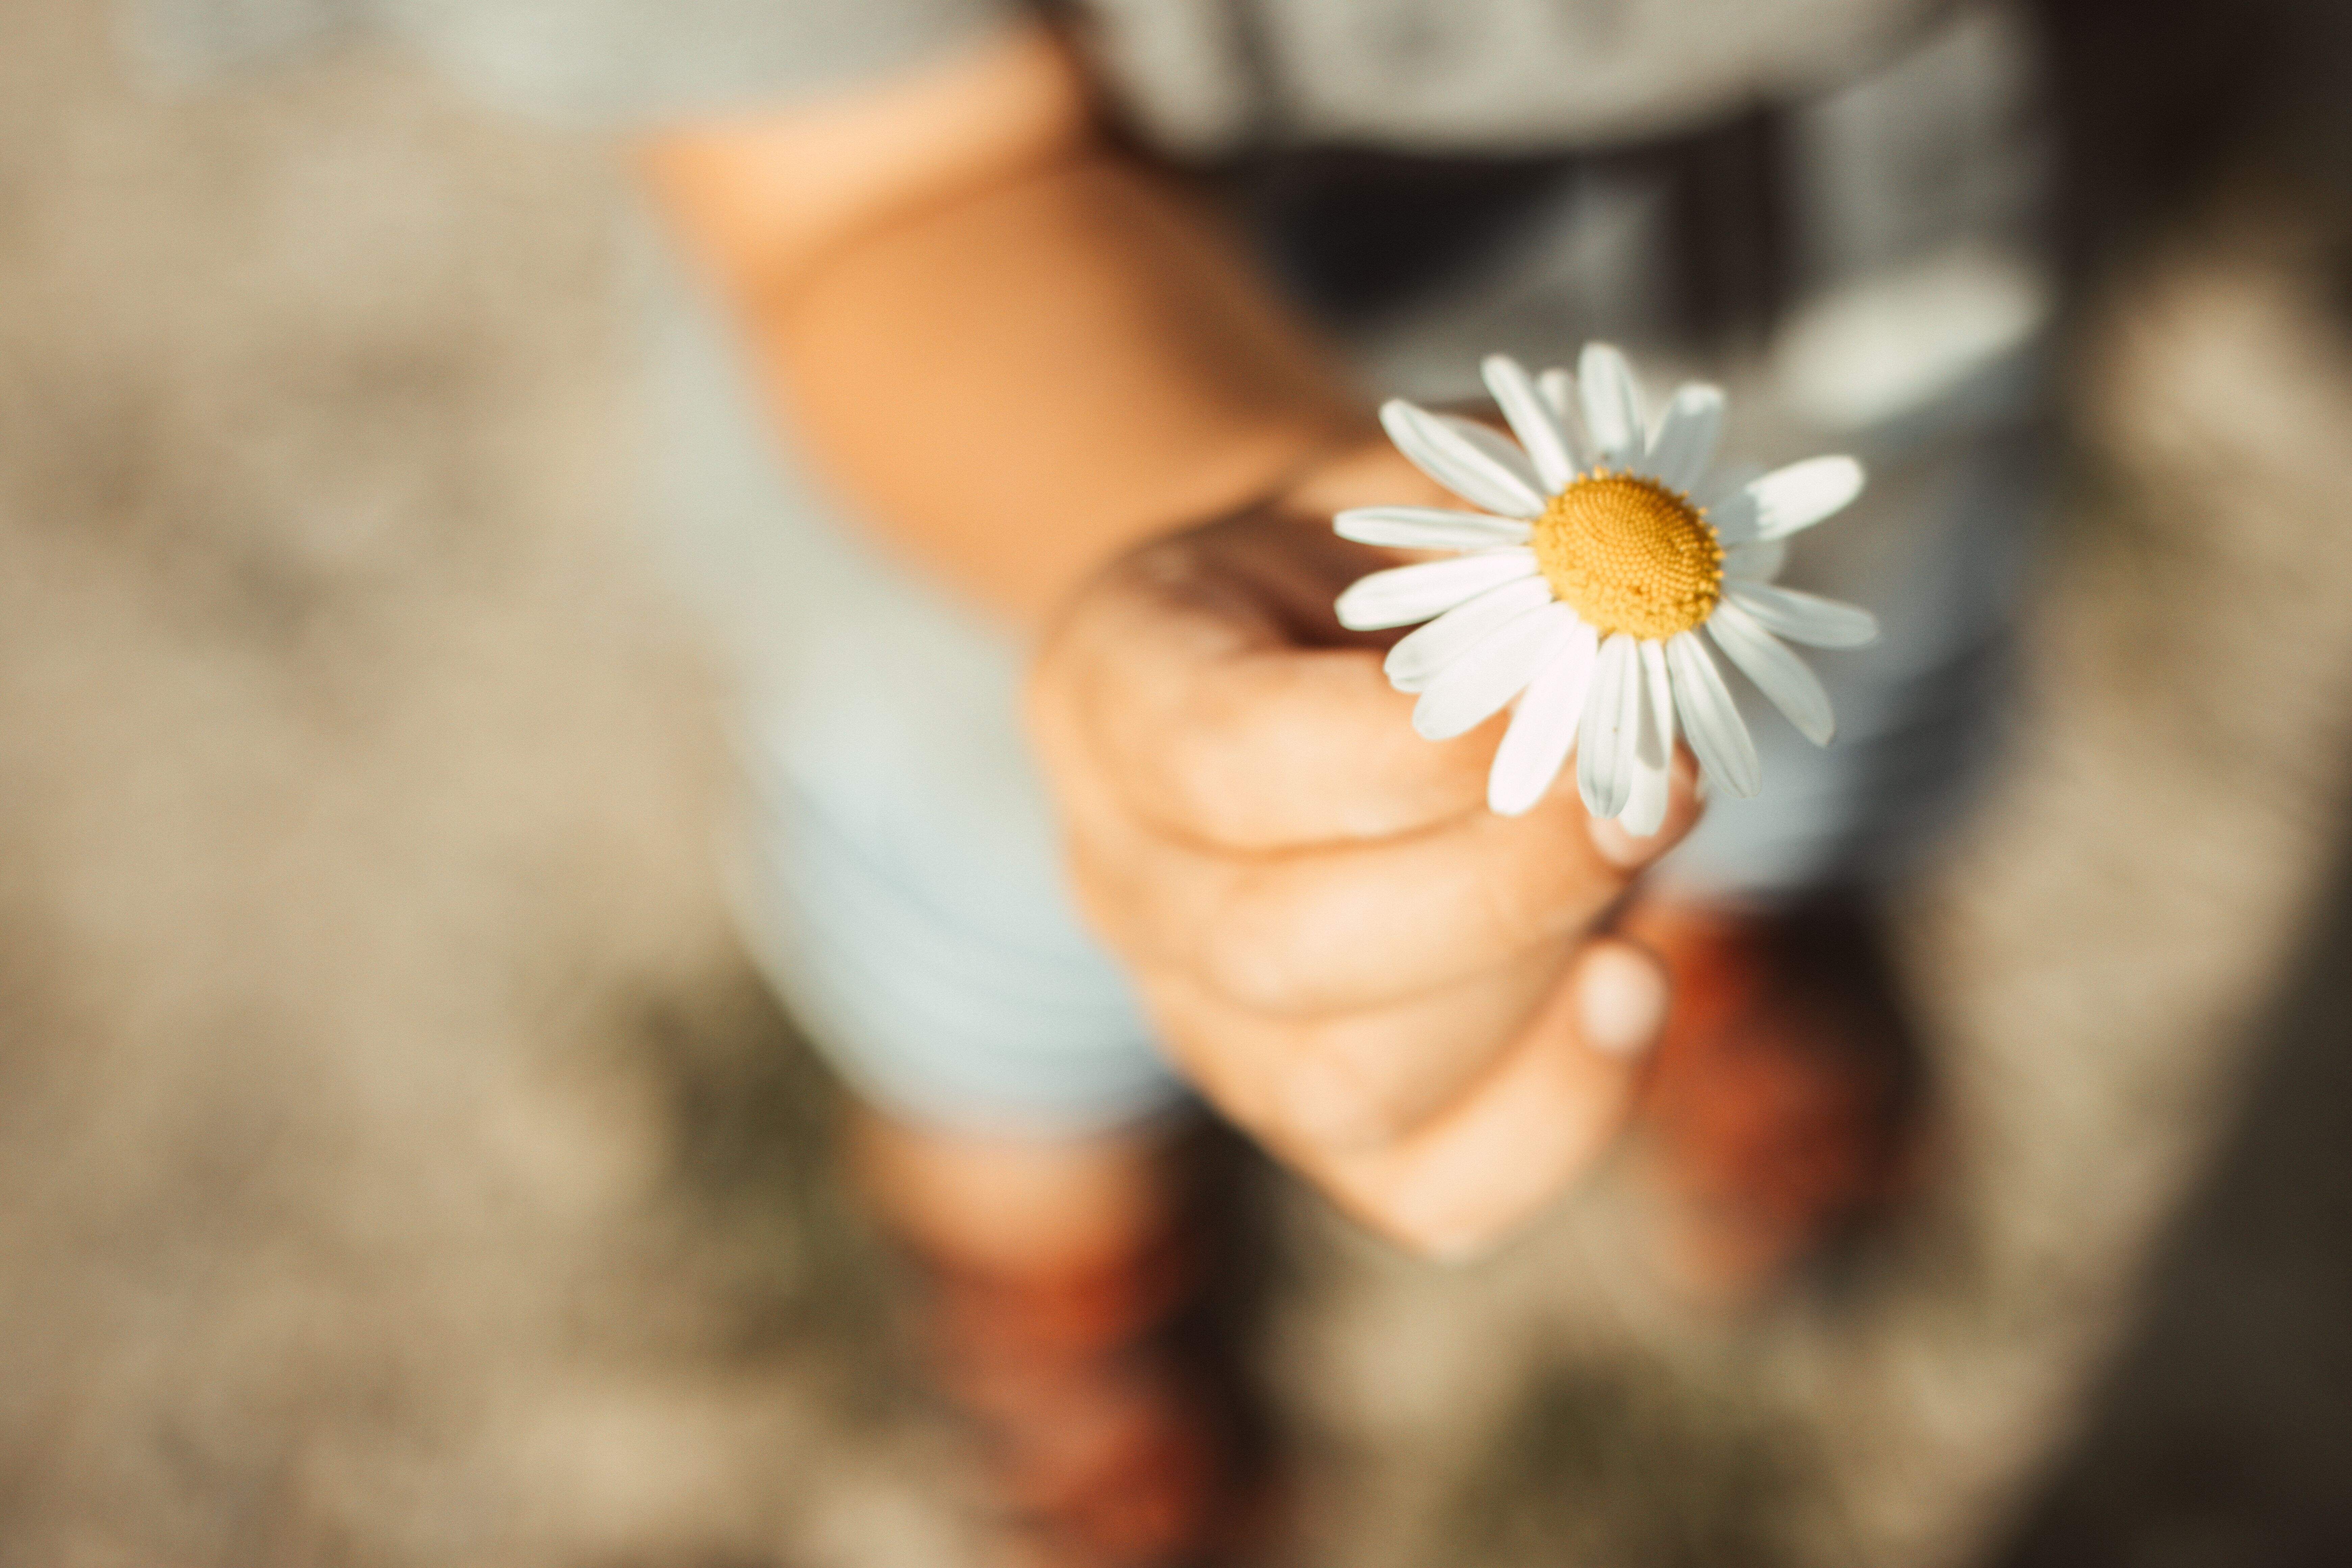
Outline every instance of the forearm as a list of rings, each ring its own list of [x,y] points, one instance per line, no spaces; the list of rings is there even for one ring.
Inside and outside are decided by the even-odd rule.
[[[1321,352],[1274,299],[1211,212],[1171,178],[1120,156],[1090,132],[1079,98],[1037,103],[1067,89],[1032,81],[1022,101],[1033,123],[928,184],[899,174],[897,199],[850,200],[799,226],[728,230],[726,183],[693,184],[702,149],[671,147],[656,159],[656,181],[705,252],[743,321],[755,363],[794,440],[877,535],[970,597],[1014,620],[1034,620],[1095,567],[1141,538],[1227,510],[1292,480],[1368,428],[1366,415]]]
[[[762,365],[801,436],[877,531],[989,605],[1024,617],[1046,609],[1078,578],[1138,539],[1241,503],[1282,480],[1362,420],[1331,375],[1257,290],[1203,216],[1149,175],[1096,155],[956,201],[849,245],[806,279],[755,302],[751,319]]]

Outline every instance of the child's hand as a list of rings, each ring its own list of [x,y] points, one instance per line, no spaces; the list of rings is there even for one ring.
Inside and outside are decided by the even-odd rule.
[[[1684,757],[1665,830],[1650,840],[1590,824],[1570,773],[1524,817],[1495,816],[1485,805],[1486,776],[1504,721],[1444,744],[1423,741],[1410,724],[1412,699],[1390,689],[1372,643],[1338,631],[1328,609],[1336,592],[1381,557],[1333,538],[1325,521],[1255,515],[1208,526],[1129,553],[1076,595],[1044,647],[1033,679],[1033,719],[1045,769],[1064,806],[1073,879],[1097,931],[1125,960],[1177,1063],[1226,1114],[1366,1220],[1421,1251],[1453,1254],[1476,1249],[1556,1194],[1603,1149],[1622,1119],[1638,1058],[1664,1019],[1664,978],[1645,951],[1592,931],[1641,865],[1680,839],[1697,816]]]

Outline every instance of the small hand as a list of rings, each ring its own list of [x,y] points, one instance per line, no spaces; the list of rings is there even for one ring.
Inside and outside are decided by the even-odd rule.
[[[1340,632],[1328,606],[1349,581],[1397,558],[1335,539],[1323,518],[1262,511],[1213,524],[1131,552],[1077,594],[1045,640],[1032,679],[1032,720],[1045,771],[1062,802],[1076,891],[1098,933],[1125,961],[1176,1062],[1215,1106],[1356,1215],[1408,1246],[1436,1255],[1471,1252],[1528,1217],[1591,1164],[1624,1119],[1638,1059],[1663,1023],[1666,981],[1654,958],[1600,928],[1636,872],[1685,834],[1697,815],[1685,757],[1664,831],[1647,840],[1588,818],[1569,770],[1539,805],[1517,819],[1490,813],[1484,786],[1504,719],[1444,744],[1421,740],[1381,672],[1379,641]]]

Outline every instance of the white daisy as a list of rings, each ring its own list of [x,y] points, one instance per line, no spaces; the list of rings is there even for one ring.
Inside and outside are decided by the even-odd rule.
[[[1721,390],[1695,383],[1679,388],[1652,431],[1634,373],[1614,347],[1589,344],[1574,378],[1557,369],[1535,378],[1505,355],[1486,358],[1482,373],[1519,444],[1474,422],[1391,400],[1381,411],[1389,436],[1415,466],[1480,510],[1380,506],[1340,512],[1334,526],[1345,538],[1393,549],[1456,551],[1455,558],[1383,570],[1358,581],[1337,602],[1340,622],[1357,630],[1429,623],[1399,641],[1385,661],[1393,686],[1420,694],[1413,724],[1433,741],[1462,734],[1518,700],[1489,777],[1490,807],[1515,816],[1539,801],[1573,749],[1588,809],[1648,836],[1663,825],[1677,722],[1712,785],[1738,797],[1756,794],[1761,763],[1700,629],[1817,745],[1829,742],[1834,720],[1822,685],[1780,638],[1823,647],[1855,647],[1875,639],[1876,621],[1866,610],[1773,585],[1788,537],[1843,508],[1863,488],[1863,468],[1849,457],[1813,458],[1757,479],[1702,488],[1724,417]],[[1570,403],[1580,406],[1581,441],[1572,430]]]

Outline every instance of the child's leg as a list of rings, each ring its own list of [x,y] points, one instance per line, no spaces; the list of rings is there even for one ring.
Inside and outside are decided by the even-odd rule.
[[[1159,1121],[1136,1128],[1064,1139],[995,1138],[918,1127],[862,1108],[854,1123],[851,1155],[866,1199],[897,1237],[920,1254],[981,1272],[1013,1275],[1080,1271],[1126,1259],[1139,1242],[1166,1230],[1173,1219],[1180,1188],[1171,1170],[1170,1123]]]
[[[1169,1117],[1125,1131],[1050,1141],[981,1137],[915,1127],[866,1110],[857,1117],[851,1149],[857,1177],[877,1216],[917,1264],[922,1287],[910,1304],[915,1343],[928,1378],[980,1436],[998,1505],[1039,1562],[1087,1568],[1198,1561],[1260,1527],[1267,1496],[1262,1431],[1235,1347],[1204,1310],[1220,1258],[1196,1127]]]

